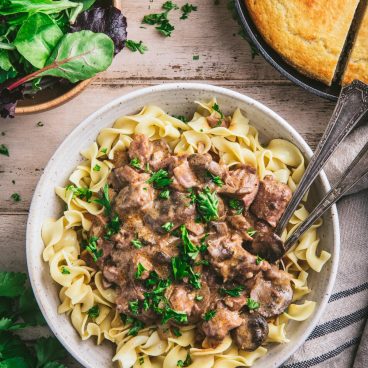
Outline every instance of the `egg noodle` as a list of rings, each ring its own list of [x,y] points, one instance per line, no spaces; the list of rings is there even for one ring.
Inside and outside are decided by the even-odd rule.
[[[56,193],[67,205],[62,217],[45,221],[42,228],[42,238],[44,243],[43,260],[48,262],[52,279],[61,286],[59,294],[61,302],[57,312],[68,314],[74,327],[83,341],[96,335],[97,345],[108,339],[116,345],[116,355],[111,359],[123,368],[174,368],[183,364],[189,353],[190,359],[189,368],[230,368],[251,366],[255,361],[267,353],[267,348],[262,346],[251,352],[241,351],[228,335],[217,348],[206,349],[195,346],[195,326],[183,326],[180,330],[181,336],[161,340],[155,325],[140,330],[135,337],[128,333],[132,326],[123,323],[115,308],[116,292],[113,288],[105,289],[102,285],[102,273],[91,268],[80,258],[81,245],[78,239],[85,237],[92,224],[84,214],[98,215],[104,210],[93,200],[98,198],[98,193],[107,181],[108,176],[114,166],[112,160],[116,151],[127,150],[135,133],[144,134],[151,140],[165,139],[176,155],[214,152],[220,157],[220,162],[229,166],[241,163],[256,167],[260,179],[271,174],[294,191],[305,170],[304,158],[298,148],[286,140],[273,139],[264,148],[260,143],[257,131],[239,109],[232,114],[229,127],[211,127],[205,118],[210,116],[220,119],[219,112],[214,110],[217,101],[213,99],[207,103],[198,103],[198,110],[188,124],[167,114],[157,106],[146,106],[136,115],[119,117],[111,128],[102,128],[95,143],[81,153],[84,160],[71,175],[68,183],[78,188],[88,188],[92,193],[91,199],[65,187],[56,187]],[[285,327],[289,320],[303,321],[310,317],[315,308],[315,302],[301,299],[310,292],[307,283],[309,269],[319,272],[331,255],[324,250],[317,256],[318,239],[317,229],[322,223],[318,222],[308,230],[283,258],[281,265],[292,276],[293,302],[283,314],[269,323],[268,343],[285,343],[289,341],[286,336]],[[309,214],[304,206],[300,205],[281,236],[284,241]],[[97,309],[98,313],[90,314],[91,308]],[[99,171],[93,170],[98,165]]]

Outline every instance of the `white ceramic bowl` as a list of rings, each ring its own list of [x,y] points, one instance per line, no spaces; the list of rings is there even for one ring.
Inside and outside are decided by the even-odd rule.
[[[214,96],[218,99],[219,104],[226,113],[232,112],[236,107],[240,107],[259,131],[262,140],[267,141],[273,138],[283,138],[292,142],[298,146],[307,159],[311,158],[312,151],[303,139],[288,123],[275,113],[255,100],[230,90],[205,84],[182,83],[178,84],[167,84],[146,88],[130,93],[111,102],[83,121],[64,141],[50,160],[39,182],[34,195],[29,216],[27,230],[27,260],[30,279],[37,301],[48,324],[56,336],[66,348],[80,363],[89,368],[103,368],[112,366],[113,346],[107,342],[100,346],[95,345],[94,338],[83,342],[72,326],[68,317],[57,313],[59,286],[54,283],[49,274],[49,267],[41,258],[43,247],[41,236],[41,227],[44,220],[51,217],[59,218],[63,206],[54,193],[54,186],[64,184],[72,171],[81,160],[79,153],[93,142],[101,129],[112,125],[115,119],[123,115],[137,113],[145,104],[156,104],[171,114],[190,115],[195,111],[194,100],[208,100]],[[259,360],[253,367],[271,368],[279,366],[303,343],[316,325],[329,299],[336,275],[339,255],[339,228],[337,211],[334,206],[324,217],[324,223],[320,230],[321,241],[319,248],[331,253],[332,257],[319,274],[311,272],[309,282],[312,292],[307,299],[317,301],[317,307],[313,315],[307,320],[301,323],[289,323],[287,331],[291,343],[271,346],[267,355]],[[316,181],[312,195],[315,201],[322,197],[329,189],[329,183],[323,172]]]

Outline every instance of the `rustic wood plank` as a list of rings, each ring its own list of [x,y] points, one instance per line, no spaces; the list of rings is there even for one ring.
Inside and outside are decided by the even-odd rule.
[[[125,83],[121,84],[116,82],[113,86],[97,82],[82,94],[66,105],[40,115],[30,115],[1,122],[0,132],[4,132],[6,136],[0,136],[0,142],[9,145],[10,157],[0,156],[0,213],[14,213],[28,211],[34,189],[44,167],[53,153],[69,132],[89,114],[113,99],[134,89],[142,87],[142,85]],[[302,89],[288,84],[279,86],[258,84],[252,85],[236,81],[224,85],[232,89],[239,91],[264,103],[282,116],[301,133],[310,145],[314,147],[324,129],[333,108],[333,104],[305,93]],[[19,193],[23,199],[19,202],[15,202],[9,198],[14,191]],[[39,121],[43,123],[42,127],[36,126]],[[11,183],[15,179],[15,184]]]
[[[142,40],[150,50],[143,55],[125,50],[117,56],[113,64],[104,75],[105,79],[111,80],[122,79],[167,79],[227,80],[231,79],[242,80],[252,79],[263,80],[281,80],[285,79],[262,58],[257,55],[253,60],[251,51],[247,42],[238,35],[240,27],[232,17],[231,13],[227,8],[228,0],[221,0],[219,5],[214,5],[214,0],[194,0],[190,2],[197,5],[199,10],[191,13],[187,20],[180,20],[181,11],[177,10],[170,12],[169,18],[175,27],[171,37],[163,37],[150,25],[141,24],[142,17],[147,14],[161,12],[161,6],[164,1],[134,0],[123,0],[123,11],[128,20],[128,38],[138,41]],[[181,6],[187,2],[186,0],[178,0],[174,2]],[[199,60],[193,60],[193,55],[199,55]]]

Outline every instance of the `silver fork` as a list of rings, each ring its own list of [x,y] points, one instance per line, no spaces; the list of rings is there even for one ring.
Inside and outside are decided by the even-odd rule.
[[[284,246],[286,250],[290,249],[293,244],[311,227],[316,220],[320,217],[335,203],[346,193],[350,190],[364,178],[368,178],[368,141],[354,160],[338,181],[313,210],[308,217],[292,234],[285,242]]]
[[[335,151],[338,146],[351,131],[364,117],[368,117],[368,86],[360,81],[355,81],[348,86],[343,88],[333,114],[312,158],[292,198],[280,220],[275,230],[276,234],[280,235],[292,216],[304,195],[310,187],[324,166],[327,161]],[[295,241],[327,210],[345,193],[366,176],[368,168],[361,164],[367,157],[368,144],[366,144],[353,162],[333,188],[322,200],[316,208],[285,243],[286,250],[290,248]]]

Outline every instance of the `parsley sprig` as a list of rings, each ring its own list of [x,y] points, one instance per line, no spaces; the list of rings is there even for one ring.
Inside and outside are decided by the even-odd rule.
[[[85,248],[87,251],[92,257],[95,262],[103,255],[103,250],[98,248],[97,246],[97,242],[99,238],[95,236],[91,236],[88,240],[86,245]]]
[[[220,176],[216,176],[209,171],[207,171],[207,175],[211,180],[211,181],[217,185],[217,186],[222,187],[224,183],[223,182]]]
[[[224,295],[228,295],[232,297],[239,297],[241,293],[244,289],[244,287],[242,286],[237,286],[231,289],[227,289],[223,288],[220,289],[220,293]]]
[[[133,52],[137,52],[137,50],[140,54],[144,54],[147,50],[148,52],[148,47],[145,45],[144,45],[142,41],[136,42],[138,41],[131,40],[127,40],[125,44],[128,49]]]
[[[173,181],[173,179],[169,178],[169,175],[167,171],[163,169],[161,169],[156,172],[152,173],[150,178],[147,181],[147,183],[152,184],[157,189],[162,189],[170,185]]]
[[[81,198],[79,199],[85,200],[89,203],[91,202],[91,198],[93,194],[91,190],[89,188],[81,187],[77,187],[73,185],[68,185],[65,189],[67,192],[70,191],[73,193],[73,198],[76,197]]]
[[[112,208],[111,207],[111,203],[109,197],[109,187],[107,183],[106,183],[103,188],[103,192],[101,198],[96,199],[93,201],[99,204],[104,208],[104,212],[106,216],[109,216],[111,213]]]
[[[198,193],[196,198],[197,206],[198,211],[205,222],[208,222],[216,219],[219,217],[218,212],[218,205],[219,203],[217,195],[215,191],[211,193],[210,189],[207,186],[202,192]]]
[[[197,6],[192,5],[192,4],[187,3],[181,7],[182,13],[183,13],[181,17],[179,18],[183,20],[188,18],[188,15],[193,11],[197,11]]]
[[[237,214],[241,214],[243,212],[244,208],[243,202],[237,199],[230,199],[228,203],[229,207],[234,210],[235,210]]]

